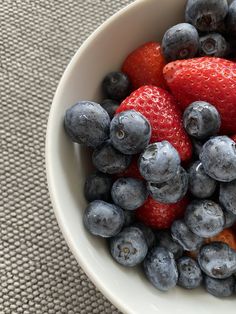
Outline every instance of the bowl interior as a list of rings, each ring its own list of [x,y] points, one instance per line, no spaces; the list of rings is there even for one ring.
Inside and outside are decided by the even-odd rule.
[[[100,91],[100,83],[105,74],[119,68],[126,55],[139,45],[149,40],[161,40],[164,31],[169,27],[183,20],[185,0],[138,0],[112,17],[93,34],[88,39],[73,58],[62,78],[55,96],[51,110],[48,126],[46,151],[47,171],[49,187],[55,213],[64,236],[73,253],[82,267],[91,279],[106,296],[119,308],[126,313],[144,314],[163,313],[198,313],[199,311],[203,314],[220,313],[225,309],[229,314],[234,312],[232,299],[220,300],[208,295],[201,289],[194,291],[186,291],[180,288],[176,288],[167,293],[162,293],[155,289],[144,277],[141,271],[137,269],[125,269],[114,262],[109,255],[106,241],[94,237],[88,234],[84,228],[82,221],[82,214],[86,204],[83,194],[83,186],[86,174],[91,170],[90,152],[86,149],[72,144],[65,134],[63,127],[63,118],[65,110],[79,100],[93,100],[97,101],[101,98]]]

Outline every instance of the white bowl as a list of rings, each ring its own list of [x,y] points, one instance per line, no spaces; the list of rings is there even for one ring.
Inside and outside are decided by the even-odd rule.
[[[83,194],[83,187],[85,176],[90,167],[89,157],[86,150],[72,144],[66,135],[63,128],[63,118],[65,110],[79,100],[100,100],[100,83],[105,74],[113,70],[119,69],[122,62],[127,54],[139,45],[150,40],[161,40],[163,34],[166,29],[178,22],[183,21],[183,13],[186,0],[139,0],[126,7],[108,20],[92,34],[77,52],[68,66],[59,84],[52,106],[49,119],[47,134],[46,154],[47,172],[50,193],[55,213],[64,236],[71,250],[81,266],[95,284],[113,304],[125,313],[136,314],[173,313],[185,314],[189,313],[194,314],[221,314],[225,311],[229,314],[235,314],[235,300],[231,299],[223,300],[212,297],[201,289],[194,291],[188,291],[178,288],[173,289],[167,293],[163,293],[155,289],[144,277],[141,271],[137,269],[126,269],[114,262],[109,255],[106,242],[88,234],[84,228],[82,221],[82,214],[86,204]]]

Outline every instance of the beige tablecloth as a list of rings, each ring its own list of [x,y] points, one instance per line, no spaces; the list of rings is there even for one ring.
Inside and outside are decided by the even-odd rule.
[[[67,64],[80,45],[94,29],[117,10],[131,2],[131,0],[0,0],[0,168],[0,314],[22,313],[27,314],[56,314],[119,313],[92,284],[83,272],[68,249],[55,220],[47,189],[44,161],[45,134],[48,115],[53,95],[59,80]]]

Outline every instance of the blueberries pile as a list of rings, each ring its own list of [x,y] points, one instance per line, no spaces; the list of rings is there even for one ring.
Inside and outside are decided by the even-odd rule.
[[[80,101],[66,111],[64,121],[65,130],[72,141],[92,148],[92,161],[96,171],[87,177],[84,187],[84,195],[89,203],[84,213],[84,225],[91,234],[107,239],[111,255],[117,263],[128,268],[141,264],[148,280],[159,290],[166,291],[177,285],[186,289],[194,289],[204,284],[206,291],[217,297],[228,297],[236,293],[236,251],[223,242],[207,242],[209,238],[216,236],[225,229],[231,227],[236,221],[236,143],[227,136],[218,135],[221,124],[221,118],[216,108],[207,102],[199,101],[190,104],[183,114],[183,126],[192,139],[194,150],[194,159],[188,169],[184,169],[177,151],[168,141],[150,143],[152,130],[149,122],[141,113],[131,110],[115,114],[119,104],[131,93],[131,85],[128,76],[121,72],[111,72],[103,79],[102,88],[105,98],[100,104],[90,101]],[[236,0],[228,7],[227,0],[188,0],[186,10],[186,23],[179,24],[169,29],[164,36],[162,44],[163,51],[167,60],[185,59],[199,55],[224,56],[230,52],[230,45],[224,35],[228,29],[236,37]],[[154,230],[135,220],[135,211],[144,204],[149,196],[158,202],[166,204],[173,204],[181,200],[187,193],[193,198],[187,207],[184,218],[175,221],[169,230]],[[130,166],[132,159],[138,157],[138,169],[143,179],[131,178],[121,174]]]
[[[234,0],[229,6],[227,0],[188,0],[187,3],[185,13],[185,23],[178,24],[168,29],[164,35],[162,42],[162,49],[166,60],[171,61],[179,59],[186,59],[198,56],[205,56],[224,57],[229,56],[235,47],[236,41],[236,1]]]
[[[131,110],[114,115],[117,104],[130,93],[130,85],[128,77],[120,72],[112,72],[105,77],[102,84],[104,93],[111,98],[101,102],[107,104],[104,108],[98,103],[87,101],[80,101],[66,111],[64,122],[65,128],[72,141],[89,146],[93,148],[92,160],[97,171],[87,177],[84,188],[84,194],[89,203],[84,213],[84,225],[91,234],[108,239],[111,256],[120,264],[127,267],[132,267],[142,263],[144,272],[152,284],[164,292],[177,285],[187,289],[194,289],[204,283],[207,291],[215,296],[222,297],[233,295],[236,287],[236,252],[226,244],[218,242],[206,244],[205,240],[218,234],[226,228],[230,227],[236,222],[236,145],[228,136],[217,136],[221,123],[220,114],[211,104],[201,101],[193,102],[184,112],[183,123],[187,133],[191,136],[195,149],[195,160],[186,171],[182,166],[178,152],[168,141],[149,144],[152,130],[148,120],[138,112]],[[188,190],[194,199],[187,207],[184,218],[174,222],[170,230],[154,230],[135,220],[135,210],[144,204],[149,195],[159,203],[175,203],[184,197]],[[144,180],[127,177],[113,178],[128,168],[133,157],[139,155],[138,164],[139,170]],[[187,256],[187,252],[195,251],[197,260]],[[219,202],[215,201],[219,190]]]

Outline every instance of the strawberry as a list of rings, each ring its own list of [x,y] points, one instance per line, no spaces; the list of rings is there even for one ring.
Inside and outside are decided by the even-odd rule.
[[[166,91],[160,88],[153,86],[143,86],[135,91],[121,103],[116,112],[120,112],[133,109],[144,115],[150,122],[152,129],[151,143],[166,140],[170,142],[176,149],[179,153],[182,161],[189,161],[192,155],[192,145],[190,140],[183,127],[181,114],[175,103],[173,97]]]
[[[210,103],[216,107],[221,115],[222,123],[221,131],[225,134],[236,133],[236,64],[233,62],[228,60],[217,58],[203,57],[194,59],[174,61],[165,66],[164,71],[164,75],[168,85],[172,93],[177,100],[181,108],[185,109],[191,102],[199,100],[206,101]]]
[[[131,163],[127,169],[123,172],[117,175],[119,177],[131,177],[139,179],[143,179],[143,178],[140,173],[137,163],[138,159],[138,156],[134,156],[131,162]]]
[[[166,84],[163,75],[163,69],[166,63],[164,58],[161,52],[161,47],[159,43],[155,42],[149,42],[139,47],[130,54],[128,56],[125,60],[122,67],[122,71],[128,75],[131,81],[133,88],[136,89],[144,85],[153,85],[161,87],[166,88]]]
[[[209,238],[205,241],[206,243],[217,242],[223,242],[229,245],[232,249],[236,250],[236,236],[231,228],[227,228],[229,229],[225,229],[220,233],[216,236]]]
[[[236,144],[236,134],[235,134],[231,136],[231,138]]]
[[[149,197],[143,206],[136,210],[136,215],[137,219],[142,222],[146,225],[158,229],[163,229],[170,228],[174,220],[178,219],[182,217],[188,204],[188,199],[184,198],[178,202],[174,204],[164,204],[160,203]]]

